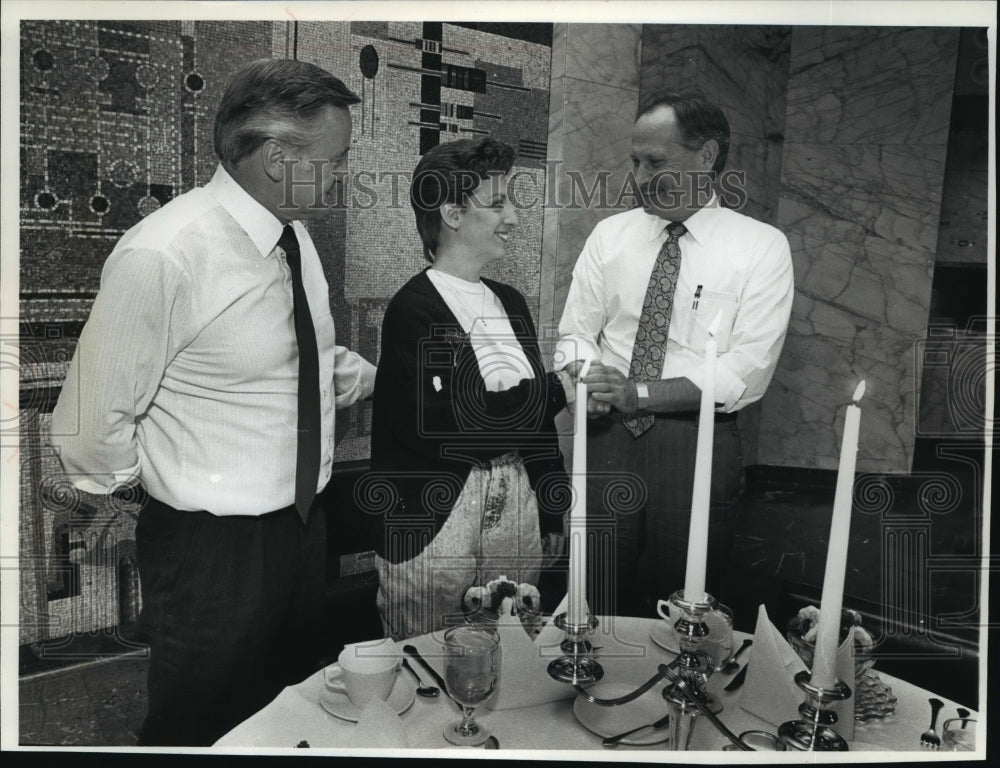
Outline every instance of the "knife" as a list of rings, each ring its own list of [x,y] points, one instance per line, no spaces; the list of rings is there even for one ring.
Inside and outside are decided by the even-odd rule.
[[[724,690],[728,691],[732,691],[737,689],[744,683],[749,665],[748,662],[734,677],[729,683],[724,686]]]

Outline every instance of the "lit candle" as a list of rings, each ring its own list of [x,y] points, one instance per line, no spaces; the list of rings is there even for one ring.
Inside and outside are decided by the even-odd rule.
[[[705,355],[702,382],[695,468],[684,589],[684,600],[704,603],[707,561],[714,425],[716,360],[717,356],[717,343],[714,337],[722,317],[719,312],[708,329],[709,337],[705,345]]]
[[[865,392],[865,381],[861,380],[854,393],[852,405],[847,407],[832,516],[828,549],[821,600],[819,623],[817,630],[816,645],[810,683],[818,687],[831,688],[836,678],[836,662],[849,541],[854,476],[859,434],[860,410],[857,404]]]
[[[567,622],[572,625],[582,625],[586,620],[586,489],[587,453],[586,449],[587,427],[587,386],[581,381],[589,372],[591,360],[587,359],[580,368],[576,386],[575,397],[572,478],[574,503],[570,515],[569,531],[570,535],[568,589]]]

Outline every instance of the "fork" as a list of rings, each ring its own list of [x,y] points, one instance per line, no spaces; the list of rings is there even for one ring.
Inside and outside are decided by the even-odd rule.
[[[929,728],[920,735],[920,742],[922,747],[930,749],[938,749],[942,741],[935,730],[937,717],[940,710],[943,706],[943,702],[935,697],[928,700],[931,707],[931,722]]]
[[[670,716],[669,713],[654,722],[637,727],[616,735],[605,738],[602,743],[605,747],[616,746],[620,741],[633,734],[646,728],[661,729],[668,724]]]

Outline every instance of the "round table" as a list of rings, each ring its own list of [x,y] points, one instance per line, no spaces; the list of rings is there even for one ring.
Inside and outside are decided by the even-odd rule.
[[[387,734],[384,741],[369,734],[363,742],[358,739],[359,725],[328,714],[318,703],[325,686],[322,669],[300,683],[285,689],[273,702],[221,738],[214,746],[236,752],[294,748],[298,745],[327,750],[332,754],[348,754],[357,749],[431,749],[454,750],[442,737],[443,726],[459,717],[459,707],[443,694],[435,698],[417,697],[399,719],[401,726],[393,739]],[[497,736],[502,749],[532,750],[606,750],[609,759],[613,753],[602,746],[602,737],[584,727],[574,713],[575,692],[568,685],[564,699],[527,707],[494,710],[480,705],[475,716]],[[636,687],[654,674],[658,665],[672,660],[676,656],[650,639],[661,621],[626,617],[603,618],[593,639],[606,681],[620,681]],[[856,724],[853,745],[855,751],[871,749],[920,752],[919,735],[929,724],[928,691],[884,674],[882,678],[897,698],[896,712],[885,719]],[[734,676],[717,673],[709,679],[707,690],[721,699],[724,708],[718,717],[736,734],[752,729],[776,732],[777,726],[749,713],[739,705],[747,687],[728,692],[722,688]],[[729,741],[703,717],[692,732],[691,750],[721,750]],[[444,672],[438,639],[434,634],[410,640],[433,667]],[[616,750],[669,751],[669,741],[646,746],[618,746]],[[957,705],[946,700],[939,722],[953,716]],[[401,669],[398,684],[417,686],[409,673]],[[741,656],[741,662],[753,663],[753,646]],[[734,645],[747,636],[737,631]]]

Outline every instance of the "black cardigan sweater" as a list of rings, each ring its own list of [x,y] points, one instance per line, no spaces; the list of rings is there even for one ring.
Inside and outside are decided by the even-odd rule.
[[[394,564],[414,558],[427,546],[443,525],[467,480],[471,468],[515,450],[523,460],[539,509],[541,534],[562,531],[562,519],[570,501],[570,491],[554,422],[555,415],[565,406],[565,392],[556,377],[543,369],[535,328],[524,297],[511,286],[483,279],[501,302],[535,375],[502,392],[487,392],[470,339],[423,270],[406,283],[389,302],[382,325],[381,350],[373,396],[371,472],[360,481],[355,496],[366,512],[372,549]]]

